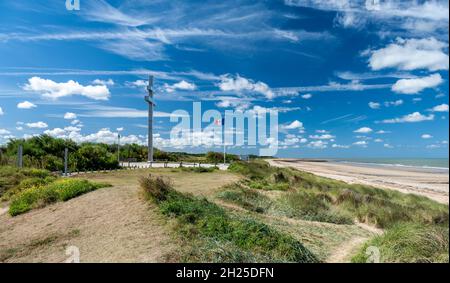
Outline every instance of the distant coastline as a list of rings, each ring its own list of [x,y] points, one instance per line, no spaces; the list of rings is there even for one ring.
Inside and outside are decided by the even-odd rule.
[[[422,170],[430,170],[449,171],[449,158],[397,158],[399,159],[391,158],[356,158],[354,159],[330,159],[327,161],[335,162],[353,164],[357,165],[374,166],[390,167],[415,169]]]

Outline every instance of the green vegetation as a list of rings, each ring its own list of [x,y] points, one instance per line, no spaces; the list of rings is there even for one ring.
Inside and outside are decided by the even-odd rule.
[[[92,183],[86,180],[74,179],[60,179],[43,186],[38,185],[24,190],[13,197],[9,209],[10,216],[15,216],[31,210],[31,209],[43,207],[49,204],[59,201],[65,201],[96,189],[107,186],[107,184],[102,184]]]
[[[228,213],[224,209],[205,199],[200,199],[193,196],[180,193],[173,189],[170,182],[160,177],[149,176],[140,180],[141,186],[148,197],[157,205],[163,214],[176,219],[178,224],[177,230],[188,240],[194,242],[196,248],[189,251],[183,260],[190,261],[237,262],[265,262],[269,261],[278,262],[318,262],[317,258],[297,240],[249,217],[242,217]]]
[[[0,166],[0,200],[7,200],[14,194],[24,189],[29,188],[37,184],[42,185],[46,184],[54,180],[55,178],[51,173],[46,170],[35,169],[31,168],[27,168],[19,169],[14,167],[8,166]]]
[[[181,167],[180,170],[186,172],[203,173],[211,173],[219,169],[217,168],[219,167],[208,167],[210,168],[202,167]]]
[[[287,168],[275,168],[262,161],[246,163],[238,161],[230,166],[230,170],[246,176],[246,180],[224,188],[218,197],[224,200],[238,205],[250,211],[274,215],[278,215],[312,221],[326,222],[338,224],[352,224],[354,220],[386,229],[386,233],[375,238],[368,243],[353,260],[357,262],[366,262],[365,248],[369,246],[375,246],[379,247],[385,262],[448,262],[448,238],[449,216],[448,205],[440,204],[427,198],[411,194],[404,194],[396,191],[379,189],[369,186],[350,184]]]
[[[16,163],[19,145],[23,145],[23,163],[25,167],[45,169],[54,172],[64,170],[64,150],[68,147],[69,155],[69,171],[74,172],[80,171],[109,170],[119,168],[119,163],[117,159],[117,144],[89,143],[84,143],[78,144],[69,139],[54,138],[48,135],[43,135],[25,139],[11,139],[4,147],[0,147],[0,166],[15,165]],[[190,154],[183,152],[165,152],[155,148],[154,153],[154,159],[157,161],[208,163],[219,163],[223,162],[223,156],[221,153],[209,152],[206,154]],[[146,161],[148,150],[146,146],[134,144],[128,144],[120,146],[120,160],[123,162],[139,162]],[[227,163],[238,159],[237,155],[227,154]]]
[[[224,162],[224,156],[222,153],[214,152],[207,152],[205,156],[206,162],[215,164]],[[238,156],[236,155],[230,154],[226,154],[226,162],[228,163],[239,160]]]
[[[290,217],[342,224],[349,224],[353,219],[382,228],[388,228],[400,222],[408,222],[443,225],[448,227],[448,219],[449,215],[448,206],[437,203],[427,198],[411,194],[404,194],[396,191],[379,189],[373,187],[346,183],[287,168],[274,168],[262,161],[248,163],[237,162],[230,166],[230,170],[240,173],[247,177],[246,181],[236,185],[234,189],[239,190],[246,188],[265,190],[273,190],[274,187],[287,192],[274,200],[272,213],[280,213]]]
[[[380,262],[422,263],[431,262],[449,262],[449,229],[447,228],[434,225],[425,225],[409,223],[400,223],[388,230],[382,235],[374,238],[365,244],[356,255],[352,258],[352,262],[364,263],[369,259],[370,253],[366,254],[367,249],[372,246],[378,248],[380,252]]]

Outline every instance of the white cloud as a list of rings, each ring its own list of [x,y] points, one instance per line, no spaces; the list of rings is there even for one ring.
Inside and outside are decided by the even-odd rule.
[[[367,141],[356,141],[358,142],[354,142],[353,145],[364,147],[367,147],[368,143]]]
[[[220,101],[216,103],[216,106],[220,108],[227,108],[232,107],[236,109],[237,110],[243,111],[247,109],[251,106],[250,102],[242,98],[233,97],[222,96],[218,98],[221,100]]]
[[[309,138],[314,139],[326,140],[330,140],[335,138],[335,136],[328,134],[323,134],[321,135],[310,135]]]
[[[65,136],[66,131],[63,129],[59,128],[55,128],[51,130],[46,130],[45,129],[44,134],[49,135],[54,137],[58,137],[58,138],[63,136],[64,134]]]
[[[386,148],[390,148],[389,149],[395,148],[391,145],[386,143],[387,144],[382,145]]]
[[[326,134],[330,132],[326,130],[325,130],[317,130],[314,132],[321,134]]]
[[[44,122],[40,121],[38,122],[30,123],[26,123],[26,126],[30,128],[46,128],[49,126]]]
[[[106,85],[111,86],[115,85],[115,83],[112,79],[104,80],[99,79],[95,79],[92,83],[95,85]]]
[[[137,88],[146,87],[148,84],[148,82],[143,80],[135,80],[137,81],[129,82],[124,83],[129,87]]]
[[[70,112],[66,112],[64,116],[64,119],[71,120],[77,119],[77,115],[74,113]]]
[[[371,55],[369,62],[370,67],[374,70],[378,70],[386,68],[396,68],[402,70],[407,70],[426,69],[430,71],[445,70],[449,70],[449,58],[444,50],[448,45],[447,43],[441,42],[432,37],[428,38],[422,39],[410,39],[406,40],[399,38],[393,43],[384,48],[369,52]]]
[[[389,29],[392,30],[407,29],[411,32],[419,31],[432,33],[437,31],[448,23],[449,16],[448,1],[444,0],[423,1],[375,0],[295,0],[285,0],[285,5],[305,7],[327,11],[334,11],[336,15],[334,19],[334,24],[347,28],[355,28],[360,29],[369,24],[375,25],[381,30]]]
[[[399,93],[406,94],[416,94],[427,88],[432,88],[437,86],[444,82],[440,74],[433,74],[426,77],[410,79],[401,79],[396,82],[392,87],[392,91]]]
[[[400,99],[401,100],[391,101],[385,101],[384,103],[385,107],[395,106],[399,106],[403,104],[404,102],[404,101]]]
[[[377,134],[385,134],[390,133],[390,131],[380,130],[375,133]]]
[[[373,130],[371,128],[367,127],[362,127],[354,131],[356,133],[365,133],[363,134],[371,133]]]
[[[419,112],[415,112],[410,114],[409,114],[399,118],[387,119],[386,119],[380,122],[385,123],[389,123],[387,124],[396,123],[412,123],[416,122],[429,121],[434,120],[434,117],[436,117],[432,114],[428,115],[429,116],[423,115]]]
[[[17,108],[22,109],[29,109],[37,107],[36,105],[28,101],[24,101],[22,102],[21,102],[17,104]]]
[[[347,149],[351,147],[347,145],[334,144],[333,143],[332,148],[338,148]]]
[[[381,105],[379,104],[381,103],[373,102],[369,102],[368,104],[370,108],[375,109],[379,109]]]
[[[191,91],[196,89],[197,88],[195,84],[194,83],[190,83],[184,80],[183,80],[179,82],[171,85],[167,84],[164,84],[165,91],[170,93],[175,91],[178,90],[189,90]]]
[[[33,77],[28,80],[28,83],[22,88],[25,90],[34,92],[39,93],[44,97],[52,99],[57,99],[63,97],[75,95],[79,95],[84,96],[91,99],[98,100],[109,100],[110,92],[107,86],[103,85],[90,85],[84,86],[75,81],[71,80],[67,82],[63,83],[58,83],[48,79],[43,79],[39,77]]]
[[[424,139],[429,139],[433,138],[433,136],[429,134],[425,134],[421,135],[421,138]]]
[[[245,91],[250,91],[259,93],[263,94],[266,98],[271,99],[274,97],[274,93],[267,84],[259,81],[255,82],[249,79],[242,77],[237,74],[236,77],[232,77],[231,75],[227,74],[221,76],[221,81],[218,85],[222,91],[234,91],[238,92]]]
[[[449,108],[448,104],[442,104],[440,105],[435,106],[429,111],[438,112],[449,112]]]
[[[98,132],[86,135],[80,134],[81,128],[75,127],[66,127],[63,129],[59,128],[55,128],[51,130],[44,131],[44,133],[50,135],[54,137],[66,139],[71,139],[78,143],[87,142],[91,142],[112,144],[117,143],[117,132],[113,132],[107,128],[100,129]],[[144,144],[146,137],[140,138],[135,135],[131,135],[127,136],[121,136],[121,143],[124,144],[136,143],[139,144]]]
[[[5,129],[0,128],[0,135],[5,135],[10,134],[10,131],[9,131]]]
[[[316,140],[318,141],[313,141],[308,144],[307,146],[311,148],[318,149],[323,149],[327,148],[328,143],[321,140]]]
[[[304,127],[303,128],[303,123],[297,120],[296,120],[282,127],[285,129],[289,130],[298,129],[302,130]]]
[[[4,115],[3,109],[0,107],[0,116],[3,115]]]
[[[312,98],[312,94],[308,94],[310,93],[306,94],[305,94],[301,96],[303,99],[308,99]]]
[[[373,141],[379,143],[383,142],[383,140],[378,138]]]

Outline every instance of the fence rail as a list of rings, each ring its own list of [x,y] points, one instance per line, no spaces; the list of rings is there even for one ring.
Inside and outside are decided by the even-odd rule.
[[[124,164],[121,163],[121,168],[117,169],[105,170],[91,170],[85,171],[69,172],[66,174],[63,172],[53,172],[65,176],[74,176],[86,174],[103,173],[112,172],[116,172],[130,170],[148,169],[155,168],[181,168],[185,167],[187,168],[191,167],[196,167],[211,168],[216,167],[220,170],[227,170],[230,164],[222,164],[200,163],[178,162],[150,162],[152,163],[144,162],[136,162],[128,164],[128,162],[123,162]]]

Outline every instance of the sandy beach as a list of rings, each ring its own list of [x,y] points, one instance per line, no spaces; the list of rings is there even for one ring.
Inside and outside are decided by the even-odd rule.
[[[388,167],[332,162],[318,162],[310,160],[286,159],[269,160],[271,165],[282,167],[291,167],[321,176],[339,180],[349,183],[357,183],[369,185],[382,188],[397,190],[404,193],[410,193],[428,197],[438,202],[448,204],[449,202],[449,175],[448,171],[437,171],[408,167]]]

